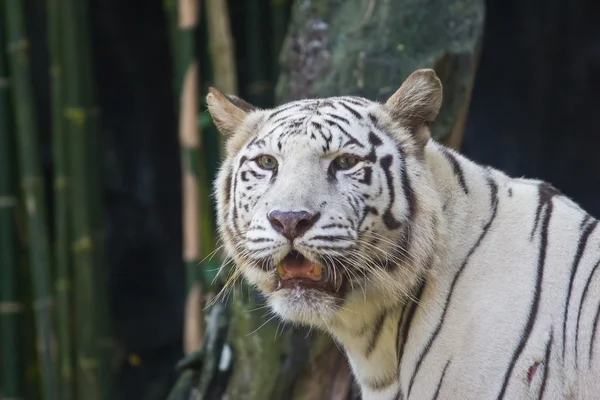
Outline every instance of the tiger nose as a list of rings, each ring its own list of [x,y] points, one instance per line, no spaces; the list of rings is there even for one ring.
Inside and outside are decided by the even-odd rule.
[[[270,212],[267,216],[273,228],[278,232],[291,241],[302,235],[311,228],[320,217],[320,213],[313,214],[306,211],[283,211],[275,210]]]

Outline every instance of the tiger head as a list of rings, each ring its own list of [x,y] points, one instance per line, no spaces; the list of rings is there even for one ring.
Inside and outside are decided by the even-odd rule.
[[[325,327],[352,318],[355,312],[365,312],[365,306],[385,307],[407,298],[422,278],[433,253],[436,233],[436,195],[426,163],[426,144],[430,138],[429,124],[436,116],[441,105],[442,89],[440,81],[432,70],[418,70],[410,76],[385,104],[358,97],[336,97],[295,101],[267,110],[257,109],[239,98],[211,89],[207,99],[209,110],[218,129],[227,137],[227,156],[219,172],[215,185],[219,231],[227,254],[235,263],[234,278],[240,274],[263,293],[274,311],[286,320]]]

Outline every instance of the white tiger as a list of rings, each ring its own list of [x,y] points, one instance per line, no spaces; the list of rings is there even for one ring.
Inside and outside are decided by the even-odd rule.
[[[227,155],[217,178],[218,225],[228,255],[234,259],[239,273],[264,294],[273,310],[285,320],[322,328],[342,344],[365,399],[600,399],[600,271],[600,232],[598,221],[547,183],[526,179],[514,179],[497,170],[477,164],[430,139],[429,125],[441,107],[442,85],[433,70],[417,70],[384,105],[357,97],[337,97],[296,101],[268,110],[258,110],[240,99],[212,89],[207,98],[210,112],[219,130],[228,138]]]

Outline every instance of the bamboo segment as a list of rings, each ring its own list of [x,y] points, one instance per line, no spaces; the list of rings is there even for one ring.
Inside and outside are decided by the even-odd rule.
[[[230,26],[228,9],[226,0],[206,0],[206,7],[208,27],[209,46],[211,57],[213,76],[213,84],[221,91],[228,94],[237,94],[238,85],[237,81],[235,57],[235,49]],[[245,4],[252,4],[257,7],[260,2],[245,2]],[[259,23],[260,19],[255,22]]]
[[[202,297],[199,280],[198,267],[201,261],[201,254],[200,223],[201,219],[200,208],[200,198],[201,188],[194,172],[197,160],[196,154],[199,150],[199,133],[196,124],[197,98],[197,78],[198,74],[196,62],[192,62],[189,67],[184,80],[180,108],[180,143],[182,151],[183,204],[184,250],[183,256],[187,272],[188,297],[186,303],[186,314],[184,336],[184,350],[186,354],[199,350],[202,343],[202,305],[201,301]]]
[[[70,256],[69,245],[70,241],[69,237],[70,231],[68,181],[68,146],[63,117],[64,99],[62,69],[62,51],[61,36],[62,24],[59,0],[48,0],[48,36],[50,85],[51,99],[52,138],[54,184],[54,249],[56,274],[55,279],[55,286],[58,309],[58,326],[60,370],[60,398],[64,400],[72,400],[74,396],[73,356],[72,349],[71,314],[72,288]]]
[[[230,25],[227,0],[206,0],[205,4],[206,8],[208,28],[208,40],[213,79],[213,85],[223,92],[229,94],[238,94],[238,88],[235,57],[235,47]],[[224,143],[221,135],[217,135],[221,155],[224,156]]]
[[[202,345],[203,330],[202,313],[202,284],[203,278],[200,261],[214,249],[214,230],[210,197],[210,186],[202,162],[205,156],[201,128],[197,122],[199,106],[198,92],[199,88],[199,70],[196,53],[195,36],[199,18],[200,4],[199,0],[180,0],[176,3],[167,0],[165,7],[172,25],[177,24],[171,30],[173,36],[172,45],[173,58],[175,62],[175,89],[179,95],[177,99],[179,119],[179,138],[181,149],[181,157],[183,196],[183,216],[184,244],[183,257],[186,268],[188,298],[186,304],[186,314],[184,336],[184,349],[186,354],[199,350]]]
[[[112,327],[109,303],[108,282],[108,266],[106,258],[105,247],[104,205],[103,165],[102,161],[103,149],[100,120],[100,110],[97,103],[96,87],[94,77],[94,63],[92,49],[90,22],[89,0],[78,2],[79,19],[85,23],[79,25],[80,29],[78,35],[81,39],[81,44],[82,53],[79,57],[84,78],[86,100],[88,128],[87,152],[88,188],[90,203],[90,208],[94,247],[93,252],[95,260],[94,268],[95,274],[95,301],[97,322],[97,343],[99,355],[99,361],[100,397],[105,400],[113,400],[115,396],[113,390],[113,359],[115,351],[112,335]]]
[[[0,337],[2,341],[0,345],[0,398],[15,399],[22,397],[21,378],[20,373],[22,366],[20,351],[22,341],[19,332],[19,328],[23,307],[18,296],[17,288],[18,282],[18,271],[17,242],[15,222],[15,209],[17,201],[13,179],[13,175],[16,169],[13,163],[11,136],[9,97],[9,80],[5,54],[3,33],[0,28],[0,250]],[[2,9],[0,9],[0,21],[2,21]]]
[[[247,17],[245,44],[248,54],[247,59],[248,83],[246,86],[246,97],[250,103],[261,106],[271,103],[270,94],[271,84],[268,79],[269,63],[269,51],[268,46],[263,45],[262,27],[261,24],[262,17],[265,13],[262,2],[245,2],[244,4]]]
[[[93,223],[91,215],[89,184],[88,180],[90,176],[88,160],[90,133],[90,124],[88,102],[89,97],[85,66],[82,60],[88,54],[82,36],[85,20],[81,14],[81,2],[77,0],[63,0],[61,10],[63,23],[62,38],[64,53],[64,71],[69,78],[66,83],[65,107],[62,114],[66,117],[65,127],[67,131],[69,154],[71,221],[71,248],[73,260],[75,291],[74,290],[76,328],[77,332],[75,369],[77,378],[77,398],[89,400],[101,399],[102,387],[99,368],[99,356],[98,317],[96,313],[97,292],[95,263],[98,261],[94,252],[97,245],[94,241]]]
[[[287,28],[287,13],[289,6],[289,0],[270,0],[270,11],[271,19],[270,17],[272,35],[271,42],[271,53],[270,58],[272,62],[270,81],[276,80],[279,72],[279,55],[286,32]]]
[[[184,350],[186,354],[199,350],[202,345],[202,311],[199,267],[202,251],[202,240],[200,235],[202,183],[198,181],[197,176],[201,135],[200,129],[195,122],[198,108],[198,81],[199,73],[196,59],[194,35],[198,22],[199,4],[198,0],[180,0],[177,6],[179,34],[180,39],[178,53],[176,58],[181,81],[179,108],[179,139],[181,148],[183,189],[183,237],[184,243],[183,256],[187,272],[187,279],[188,295],[186,303],[186,315],[184,333]]]
[[[33,92],[28,54],[28,42],[25,35],[24,16],[24,2],[17,0],[3,0],[4,24],[7,34],[7,43],[12,81],[14,86],[13,93],[17,131],[17,142],[20,172],[20,182],[25,201],[27,233],[30,247],[30,261],[33,286],[37,348],[40,364],[44,399],[49,400],[57,399],[58,390],[57,385],[54,329],[52,312],[54,307],[50,282],[50,261],[44,193],[44,181],[41,173],[39,145],[36,130],[36,121],[33,103]]]

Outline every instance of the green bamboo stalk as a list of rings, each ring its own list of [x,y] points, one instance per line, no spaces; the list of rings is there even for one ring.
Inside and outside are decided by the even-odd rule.
[[[246,97],[250,103],[263,107],[272,103],[272,84],[268,79],[269,64],[268,47],[263,45],[264,38],[262,32],[262,17],[265,13],[263,2],[251,1],[244,2],[246,16],[246,37],[245,46],[247,49],[247,58],[248,82],[246,86]]]
[[[209,57],[211,65],[213,85],[226,94],[238,94],[237,69],[235,59],[235,46],[231,29],[227,0],[205,0],[206,14],[206,20],[208,27],[208,39]],[[224,156],[224,143],[222,135],[217,134],[221,156]],[[251,4],[259,3],[255,1]]]
[[[14,186],[13,176],[15,168],[13,164],[11,136],[9,96],[9,83],[8,70],[5,57],[4,40],[2,29],[0,29],[0,251],[0,327],[1,349],[0,369],[1,373],[0,382],[0,398],[11,399],[22,398],[22,393],[20,372],[22,367],[20,348],[22,341],[19,335],[19,326],[23,308],[17,293],[18,280],[18,271],[17,242],[15,226],[15,210],[17,202],[16,188]],[[0,9],[0,21],[2,21],[2,9]]]
[[[52,311],[53,303],[50,281],[50,260],[48,240],[43,177],[41,173],[39,145],[36,130],[36,122],[33,98],[33,92],[28,54],[28,44],[24,22],[24,2],[17,0],[4,0],[4,23],[7,33],[7,43],[12,81],[17,131],[17,143],[21,177],[20,181],[26,204],[27,233],[30,247],[30,258],[32,273],[38,354],[40,359],[43,393],[45,400],[57,399],[57,386],[54,324]]]
[[[94,133],[90,125],[88,84],[83,59],[87,54],[82,34],[86,21],[81,18],[81,0],[63,0],[61,10],[63,23],[62,38],[64,53],[64,71],[69,78],[65,83],[66,92],[64,113],[68,140],[69,154],[71,221],[71,246],[73,261],[75,289],[74,294],[77,337],[75,370],[77,378],[77,398],[94,400],[102,398],[102,384],[100,374],[98,317],[95,303],[97,302],[96,269],[97,258],[94,252],[97,245],[94,240],[93,223],[89,185],[90,174],[88,160],[90,134]]]
[[[97,329],[97,343],[99,355],[99,372],[101,399],[108,400],[114,400],[113,378],[114,372],[112,367],[115,350],[114,341],[112,337],[112,327],[109,303],[108,282],[108,266],[106,258],[104,215],[104,204],[103,145],[100,120],[101,113],[97,101],[91,35],[90,28],[90,21],[89,0],[78,2],[79,19],[85,23],[79,25],[82,51],[80,56],[82,72],[84,76],[88,126],[88,150],[87,155],[89,176],[88,181],[88,191],[90,195],[90,208],[92,227],[95,245],[93,250],[95,261],[94,265],[95,277]]]
[[[195,168],[199,143],[198,133],[195,128],[190,131],[190,126],[186,124],[183,109],[189,101],[194,101],[194,91],[188,91],[187,96],[183,93],[186,88],[186,77],[188,88],[196,85],[198,75],[194,50],[195,45],[194,38],[196,23],[193,18],[181,21],[180,15],[187,13],[179,10],[183,2],[178,0],[169,0],[164,4],[171,25],[173,70],[174,76],[174,88],[176,96],[176,108],[179,115],[179,137],[181,149],[181,154],[183,189],[184,260],[186,267],[186,282],[188,292],[198,279],[196,267],[200,260],[200,254],[197,248],[198,240],[198,229],[197,222],[198,212],[196,194],[196,189],[189,186],[195,184]],[[186,2],[193,10],[197,10],[198,0]],[[186,174],[192,175],[186,183]]]
[[[206,174],[206,170],[202,164],[205,156],[205,151],[201,128],[197,122],[197,115],[199,108],[199,67],[197,59],[195,39],[200,11],[200,1],[179,0],[165,2],[165,8],[171,24],[172,45],[172,57],[174,61],[174,87],[177,96],[176,101],[179,118],[179,136],[181,151],[181,159],[183,196],[184,262],[186,268],[187,298],[184,342],[186,354],[198,350],[202,340],[203,321],[202,314],[202,290],[203,276],[200,262],[214,249],[214,231],[210,198],[210,188]]]
[[[58,309],[58,329],[60,357],[60,398],[64,400],[72,400],[74,396],[74,384],[71,324],[72,318],[71,306],[72,302],[72,283],[69,245],[70,241],[69,217],[68,170],[68,147],[62,112],[64,107],[64,97],[62,72],[62,53],[61,36],[62,24],[59,0],[48,0],[48,33],[49,63],[51,102],[52,138],[54,181],[54,250],[56,274],[55,279],[55,286]]]
[[[288,20],[287,16],[289,7],[289,0],[270,0],[270,17],[272,37],[271,40],[271,54],[270,58],[273,62],[269,79],[272,85],[276,80],[279,74],[279,56],[283,42],[286,33]]]

